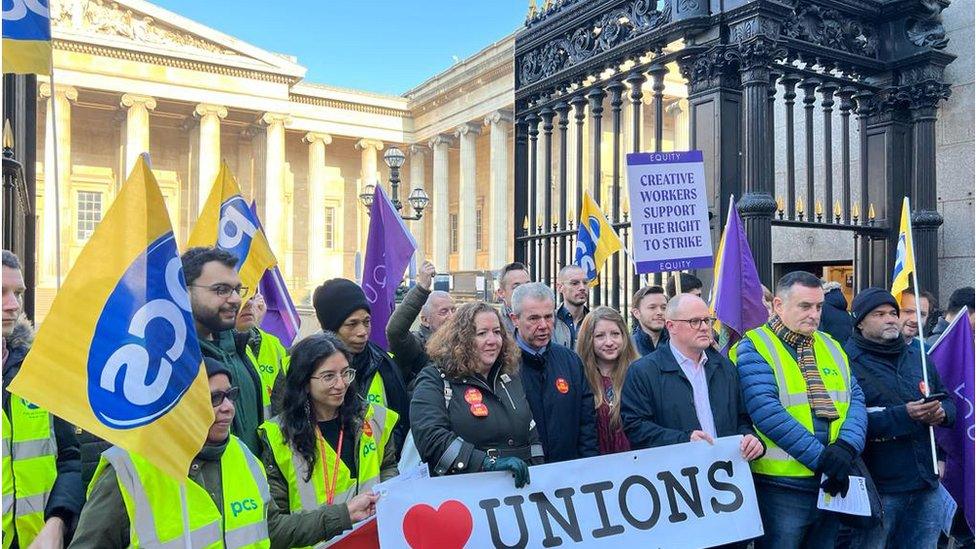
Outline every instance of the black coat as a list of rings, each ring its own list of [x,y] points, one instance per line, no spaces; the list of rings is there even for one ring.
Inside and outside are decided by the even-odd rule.
[[[80,453],[73,426],[60,418],[52,415],[57,449],[56,464],[57,476],[44,510],[44,521],[52,517],[61,517],[66,526],[66,540],[70,538],[85,500],[84,491],[81,479],[81,466]],[[2,377],[2,404],[4,412],[9,416],[11,395],[7,390],[8,385],[18,373],[32,342],[33,333],[29,324],[22,322],[16,325],[13,332],[7,338],[8,356],[3,368]],[[15,539],[11,547],[15,548],[20,545]]]
[[[598,444],[593,393],[585,376],[581,359],[571,350],[555,343],[551,343],[540,356],[523,351],[521,374],[523,386],[537,426],[547,462],[550,463],[598,455]]]
[[[918,385],[922,379],[921,354],[917,344],[907,345],[899,356],[886,356],[870,351],[858,344],[856,338],[851,338],[845,346],[852,371],[863,391],[868,413],[867,441],[862,457],[880,493],[893,493],[936,487],[939,481],[932,467],[931,449],[927,425],[913,420],[908,415],[906,403],[923,397]],[[932,393],[946,391],[934,364],[928,362],[929,387]],[[950,398],[941,402],[947,416],[941,426],[952,426],[956,412],[954,401]]]
[[[375,375],[380,375],[384,386],[386,401],[386,407],[393,410],[399,415],[399,419],[394,429],[392,436],[395,442],[398,454],[401,450],[409,427],[409,407],[410,403],[407,389],[399,368],[385,351],[370,341],[362,352],[352,357],[350,364],[356,371],[356,385],[358,393],[365,398]]]
[[[662,345],[654,352],[634,362],[628,370],[621,396],[621,417],[624,429],[633,449],[655,447],[688,442],[692,431],[701,429],[695,408],[692,386],[676,360],[669,345]],[[718,352],[709,347],[705,351],[707,358],[705,369],[710,403],[717,437],[753,434],[752,424],[741,397],[736,367]]]
[[[834,288],[825,294],[819,330],[828,333],[842,345],[844,345],[853,333],[854,325],[853,319],[847,310],[848,304],[843,292],[838,288]]]
[[[542,459],[538,436],[519,376],[500,374],[497,365],[489,374],[487,380],[476,376],[446,377],[436,365],[428,365],[417,376],[410,407],[412,435],[422,460],[428,464],[433,475],[480,471],[488,450],[496,450],[499,456],[516,456],[528,462],[542,463]],[[479,400],[487,409],[487,415],[475,416],[471,406]],[[450,389],[449,396],[445,396],[445,382]]]

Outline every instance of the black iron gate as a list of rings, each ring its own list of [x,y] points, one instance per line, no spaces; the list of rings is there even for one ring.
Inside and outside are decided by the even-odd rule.
[[[686,86],[689,146],[704,151],[715,242],[731,196],[735,195],[763,283],[772,285],[772,226],[848,231],[854,235],[856,288],[886,284],[892,265],[902,196],[912,198],[916,251],[921,286],[938,292],[937,231],[943,220],[936,210],[935,163],[935,125],[937,103],[949,95],[942,71],[954,57],[941,51],[947,45],[939,14],[948,1],[842,0],[798,1],[740,0],[547,0],[540,13],[531,8],[525,27],[515,38],[515,171],[516,259],[527,262],[535,279],[553,284],[557,269],[571,261],[576,231],[572,212],[578,212],[583,190],[588,188],[629,246],[626,204],[621,201],[623,152],[665,149],[665,104],[675,99],[664,91],[676,78]],[[620,308],[640,282],[624,254],[616,254],[603,272],[593,300]],[[796,99],[803,104],[802,123],[797,124]],[[835,170],[834,151],[842,161]]]

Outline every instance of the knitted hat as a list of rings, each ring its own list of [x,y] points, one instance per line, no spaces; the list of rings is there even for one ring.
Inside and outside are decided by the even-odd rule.
[[[223,374],[227,376],[229,380],[233,381],[232,375],[229,369],[220,361],[211,357],[204,357],[203,359],[208,378],[212,377],[216,375]]]
[[[361,287],[352,281],[341,278],[334,278],[317,287],[313,293],[312,302],[318,320],[323,330],[336,331],[353,312],[362,309],[371,312],[370,305]]]
[[[868,314],[880,306],[885,305],[892,305],[898,313],[899,311],[899,305],[892,294],[886,290],[880,288],[872,287],[863,290],[856,295],[852,302],[851,310],[855,325],[856,325]]]

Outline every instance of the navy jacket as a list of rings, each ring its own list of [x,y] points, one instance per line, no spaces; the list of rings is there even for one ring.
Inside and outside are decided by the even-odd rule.
[[[634,362],[628,370],[621,396],[621,416],[624,429],[633,449],[640,449],[688,442],[692,431],[701,430],[694,404],[694,397],[691,384],[675,358],[669,344],[664,343],[654,352]],[[727,358],[710,348],[705,351],[708,360],[704,364],[711,408],[717,436],[721,437],[742,434],[754,434],[751,421],[741,400],[737,371]]]
[[[751,340],[745,338],[737,344],[737,365],[745,406],[756,428],[771,439],[782,449],[812,470],[817,470],[821,454],[829,441],[829,423],[813,416],[814,433],[810,432],[787,412],[779,400],[779,389],[771,367],[757,351]],[[851,399],[846,418],[840,429],[839,438],[849,444],[859,453],[863,450],[867,425],[867,418],[862,391],[855,375],[851,380]],[[815,477],[774,477],[756,474],[755,480],[801,490],[816,491],[820,485]],[[795,360],[796,354],[794,348],[785,346]]]
[[[598,455],[598,446],[593,395],[590,386],[585,377],[581,359],[572,350],[551,342],[541,354],[535,354],[523,349],[520,374],[525,393],[543,446],[547,463],[551,463]]]
[[[906,403],[923,397],[918,384],[922,380],[921,355],[918,345],[907,345],[901,354],[894,357],[868,351],[851,338],[845,347],[853,371],[864,393],[868,414],[867,441],[863,457],[879,491],[883,493],[896,493],[936,487],[939,481],[932,467],[931,449],[927,425],[913,420],[908,415]],[[945,391],[935,366],[929,362],[928,367],[929,384],[931,393]],[[946,416],[943,426],[951,426],[955,420],[956,410],[952,398],[942,401]]]
[[[641,327],[638,321],[635,320],[635,326],[632,332],[632,339],[639,355],[644,357],[654,352],[657,348],[666,347],[669,339],[669,333],[666,329],[662,329],[659,341],[656,346],[651,338]]]
[[[820,323],[819,330],[828,333],[842,345],[844,345],[853,333],[854,325],[853,319],[847,310],[848,303],[843,293],[839,288],[835,288],[826,293]]]

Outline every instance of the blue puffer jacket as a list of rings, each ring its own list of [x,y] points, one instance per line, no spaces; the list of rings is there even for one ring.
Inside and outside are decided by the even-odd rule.
[[[777,384],[771,366],[762,358],[750,339],[744,339],[738,343],[736,363],[739,371],[740,383],[746,408],[756,428],[784,450],[811,470],[817,470],[821,453],[828,442],[829,422],[813,417],[814,433],[810,432],[793,418],[780,403]],[[867,426],[867,417],[863,392],[852,374],[851,400],[846,419],[840,430],[839,437],[860,452],[864,449]],[[756,474],[756,480],[793,488],[815,491],[818,487],[818,477],[774,477]],[[795,350],[786,344],[787,351],[796,359]]]

